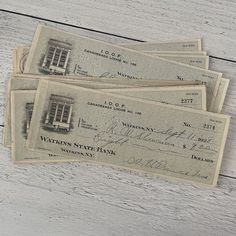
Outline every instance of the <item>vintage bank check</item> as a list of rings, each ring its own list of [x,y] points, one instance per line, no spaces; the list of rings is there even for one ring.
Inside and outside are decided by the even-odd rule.
[[[187,180],[209,185],[215,185],[218,177],[230,119],[228,116],[155,102],[97,91],[59,83],[41,80],[36,94],[35,107],[31,121],[28,138],[28,148],[35,150],[49,152],[79,160],[83,160],[118,166],[176,178],[181,178]]]
[[[206,109],[206,97],[205,90],[204,86],[188,86],[195,83],[194,81],[186,81],[148,80],[144,81],[142,80],[134,81],[112,78],[114,79],[93,77],[94,78],[86,77],[74,77],[72,76],[68,77],[60,76],[62,77],[54,76],[37,75],[21,74],[14,74],[8,83],[7,102],[5,117],[4,136],[3,134],[4,146],[9,148],[11,145],[11,112],[11,91],[20,90],[36,90],[38,86],[39,79],[46,79],[79,86],[87,88],[96,89],[108,89],[144,87],[156,87],[155,91],[151,94],[151,91],[144,90],[143,92],[137,93],[137,91],[130,92],[132,91],[126,92],[132,95],[132,94],[136,94],[137,97],[142,96],[149,97],[149,92],[151,97],[155,100],[161,99],[164,102],[171,103],[176,102],[183,106],[188,106],[192,107],[196,109]],[[160,86],[167,87],[165,90],[156,88]],[[177,87],[176,89],[168,88],[170,86]],[[170,92],[170,95],[168,96],[167,92]],[[181,98],[185,98],[182,101]],[[173,92],[176,91],[176,94]]]
[[[36,162],[44,162],[65,161],[69,161],[71,159],[60,156],[56,156],[48,153],[42,153],[37,151],[33,151],[26,148],[26,142],[28,131],[30,127],[31,118],[33,110],[36,90],[13,90],[11,98],[11,124],[12,136],[12,158],[15,163]],[[104,91],[108,91],[112,93],[125,95],[128,96],[140,98],[144,98],[153,101],[159,101],[165,103],[172,103],[176,105],[192,107],[198,109],[206,109],[206,104],[205,97],[206,95],[204,86],[198,85],[199,86],[169,87],[150,88],[112,89],[104,89]],[[168,92],[168,96],[166,95]]]
[[[50,27],[38,25],[29,53],[24,72],[35,74],[47,74],[70,75],[89,76],[118,77],[125,79],[140,80],[145,79],[156,80],[154,79],[171,80],[198,80],[207,85],[208,107],[210,107],[212,98],[217,92],[221,77],[221,73],[211,71],[172,61],[162,58],[150,56],[137,51],[95,40],[69,33]]]
[[[209,58],[208,56],[198,55],[190,55],[192,54],[186,55],[179,55],[179,52],[175,54],[174,53],[170,54],[170,50],[169,54],[162,52],[156,53],[150,55],[157,56],[178,62],[190,65],[201,68],[208,69],[209,65]],[[13,69],[14,73],[23,73],[25,65],[28,55],[30,47],[18,47],[13,50]]]

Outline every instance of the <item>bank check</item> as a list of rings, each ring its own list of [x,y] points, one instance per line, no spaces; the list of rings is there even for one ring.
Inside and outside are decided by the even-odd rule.
[[[26,142],[28,131],[30,127],[30,123],[34,105],[36,90],[16,90],[12,91],[13,96],[11,98],[11,110],[12,116],[11,114],[12,150],[12,158],[15,163],[44,162],[65,161],[70,159],[60,156],[56,156],[51,153],[47,153],[29,150],[26,147]],[[106,91],[116,94],[120,94],[128,96],[140,98],[144,98],[153,101],[157,101],[165,103],[172,103],[176,105],[183,106],[187,106],[192,107],[198,109],[206,109],[205,92],[205,86],[199,86],[169,87],[150,88],[110,89],[103,89]],[[166,95],[168,92],[169,96]]]
[[[6,147],[10,147],[12,142],[11,139],[11,95],[11,91],[20,90],[36,90],[38,86],[39,79],[46,79],[79,86],[87,88],[98,89],[113,89],[117,93],[125,93],[129,95],[135,94],[136,97],[146,98],[150,100],[153,99],[157,101],[161,101],[182,106],[189,106],[195,109],[206,109],[206,94],[204,86],[188,86],[190,81],[157,81],[159,80],[151,81],[138,81],[135,83],[131,83],[131,81],[126,81],[118,79],[114,79],[92,78],[86,77],[84,78],[80,77],[81,80],[75,79],[72,77],[66,79],[63,77],[57,78],[59,77],[41,76],[42,75],[35,76],[23,74],[16,75],[12,75],[12,78],[9,80],[7,98],[7,103],[5,117],[4,136],[3,134],[4,146]],[[122,88],[131,88],[140,87],[140,90],[128,91],[123,91]],[[151,86],[147,89],[143,88],[143,87]],[[162,86],[167,88],[161,89]],[[173,85],[173,88],[169,87]],[[150,88],[152,85],[153,89]],[[170,93],[168,96],[168,91]]]
[[[133,50],[96,40],[83,37],[47,26],[39,25],[36,30],[24,71],[25,73],[40,74],[76,75],[83,76],[94,76],[119,77],[125,79],[140,80],[145,79],[156,80],[154,79],[173,80],[198,80],[207,85],[208,105],[210,107],[212,97],[216,94],[220,82],[221,74],[213,71],[203,69],[157,57],[150,56]]]
[[[28,137],[28,148],[30,149],[52,153],[73,158],[75,160],[82,160],[140,170],[150,173],[172,177],[209,185],[215,185],[218,177],[228,129],[230,118],[225,115],[181,107],[108,93],[49,81],[41,80],[38,87],[32,119]]]
[[[198,55],[194,55],[190,54],[186,55],[180,55],[180,53],[170,53],[171,51],[167,52],[169,53],[162,52],[156,53],[146,53],[155,56],[157,56],[178,62],[190,65],[201,68],[208,69],[209,65],[209,58],[208,56]],[[28,55],[30,47],[18,47],[13,50],[13,72],[16,73],[23,73],[25,65]]]

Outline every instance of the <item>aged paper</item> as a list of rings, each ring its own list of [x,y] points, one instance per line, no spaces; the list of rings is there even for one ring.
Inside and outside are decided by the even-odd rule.
[[[31,90],[25,91],[20,90],[18,91],[12,91],[11,96],[11,114],[12,120],[11,124],[12,148],[11,154],[12,156],[12,160],[17,163],[26,162],[32,162],[36,160],[43,160],[52,159],[55,155],[43,153],[38,152],[29,150],[26,147],[26,141],[28,132],[30,125],[31,118],[33,110],[33,105],[36,92]]]
[[[65,157],[56,156],[48,153],[40,153],[36,151],[28,150],[25,145],[32,115],[36,90],[19,90],[15,91],[12,91],[13,96],[11,99],[11,114],[12,150],[12,157],[14,161],[18,163],[25,162],[41,162],[58,161],[65,160]],[[190,107],[197,109],[206,109],[206,97],[205,86],[199,86],[171,87],[149,88],[113,89],[103,89],[111,93],[120,94],[133,97],[141,98],[145,98],[148,100],[157,101],[165,103],[172,103],[176,105]],[[169,93],[169,96],[166,96],[166,93]]]
[[[190,54],[186,55],[181,55],[180,52],[175,53],[171,53],[169,50],[168,54],[163,52],[155,53],[150,53],[151,55],[156,56],[162,57],[167,59],[186,64],[194,66],[201,68],[208,69],[209,65],[209,58],[208,56],[198,55],[194,55]],[[13,59],[14,57],[13,64],[13,72],[16,73],[23,73],[25,65],[29,51],[30,47],[19,47],[13,50]]]
[[[9,147],[11,146],[11,137],[10,133],[11,118],[10,114],[11,106],[10,99],[11,91],[16,90],[36,90],[38,85],[39,79],[45,79],[52,80],[64,83],[72,84],[87,88],[100,89],[106,89],[104,88],[111,89],[111,88],[118,89],[116,88],[143,87],[152,86],[154,87],[159,86],[157,87],[164,86],[174,86],[178,85],[180,86],[193,84],[192,81],[160,81],[156,80],[148,81],[132,81],[119,79],[99,78],[91,78],[87,77],[83,78],[81,76],[79,81],[77,77],[73,79],[73,77],[68,78],[62,77],[48,76],[38,75],[38,76],[22,74],[14,75],[9,81],[6,102],[5,122],[3,139],[4,141],[4,146]],[[202,106],[202,109],[206,109],[204,103],[205,103],[204,98],[201,102]],[[193,106],[198,107],[194,103]],[[196,103],[201,101],[195,101]],[[204,93],[202,93],[204,97]]]
[[[24,70],[25,65],[28,55],[29,51],[29,47],[25,47],[27,46],[23,47],[18,47],[13,50],[13,73],[16,74],[22,74]]]
[[[195,56],[193,55],[198,56],[207,56],[207,52],[205,51],[142,51],[143,53],[153,55],[160,55],[158,54],[166,55],[170,54],[174,55],[172,54],[177,55],[184,55]]]
[[[49,152],[75,160],[83,160],[124,167],[186,180],[209,185],[215,185],[218,177],[230,118],[224,115],[166,104],[106,93],[99,91],[49,81],[41,80],[37,91],[34,110],[32,118],[28,138],[28,148],[35,150]]]
[[[190,81],[174,80],[123,80],[122,78],[118,78],[96,77],[91,77],[65,76],[51,75],[31,74],[14,74],[11,76],[15,79],[41,79],[54,80],[58,80],[64,82],[68,81],[68,83],[73,83],[77,84],[81,86],[85,84],[85,87],[87,83],[94,84],[100,88],[99,84],[109,84],[110,87],[116,87],[114,86],[122,87],[126,86],[133,87],[137,86],[138,87],[142,87],[163,86],[176,86],[195,85],[199,85],[202,83],[199,81],[194,81],[188,80]]]
[[[213,101],[211,109],[211,111],[218,113],[220,113],[222,110],[224,102],[226,95],[230,80],[225,78],[221,78],[220,85],[218,89],[217,95],[216,96]]]
[[[133,88],[111,89],[103,89],[100,91],[109,92],[115,94],[126,95],[124,96],[138,98],[147,100],[160,102],[173,105],[194,108],[192,109],[206,110],[206,92],[205,87],[200,85],[194,86],[181,86],[163,87],[159,87]]]
[[[21,90],[16,91],[11,91],[11,114],[12,120],[11,125],[12,149],[11,153],[13,162],[18,163],[23,163],[46,162],[53,162],[63,160],[67,157],[63,157],[50,153],[41,152],[30,150],[26,147],[26,142],[30,125],[33,109],[36,90],[26,90],[28,91]]]
[[[162,58],[149,56],[133,50],[120,47],[96,40],[83,37],[50,27],[38,25],[26,64],[24,73],[43,74],[52,74],[90,76],[119,77],[125,79],[137,80],[148,79],[153,80],[157,79],[178,80],[198,80],[207,85],[208,107],[210,107],[212,98],[216,95],[221,77],[221,73],[219,73],[175,62]]]
[[[197,39],[193,40],[183,40],[177,41],[153,42],[144,42],[136,43],[122,44],[122,46],[132,49],[136,50],[145,51],[201,51],[202,49],[201,39]]]
[[[171,60],[186,64],[201,68],[206,69],[210,68],[209,67],[209,57],[207,56],[200,56],[194,55],[196,56],[190,55],[182,55],[164,54],[152,54],[154,57],[154,55]]]

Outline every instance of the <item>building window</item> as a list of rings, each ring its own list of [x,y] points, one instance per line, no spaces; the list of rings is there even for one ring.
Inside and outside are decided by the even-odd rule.
[[[51,95],[50,99],[47,113],[46,118],[44,123],[44,127],[55,131],[62,131],[66,132],[70,131],[71,125],[72,108],[74,102],[73,98],[63,96],[55,95]]]
[[[62,42],[54,39],[50,39],[48,43],[48,46],[43,60],[42,67],[44,73],[50,74],[65,75],[68,64],[69,56],[71,51],[72,45],[68,43]]]

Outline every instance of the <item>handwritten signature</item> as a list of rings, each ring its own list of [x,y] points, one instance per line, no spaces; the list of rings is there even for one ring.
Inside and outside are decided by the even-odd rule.
[[[154,169],[158,169],[173,173],[187,176],[192,177],[196,177],[202,179],[207,179],[210,177],[207,175],[203,175],[200,170],[189,171],[183,170],[178,170],[171,168],[168,166],[168,162],[165,160],[159,160],[149,159],[145,160],[142,158],[130,157],[126,162],[127,164],[132,165],[137,165],[141,167],[144,167]]]

